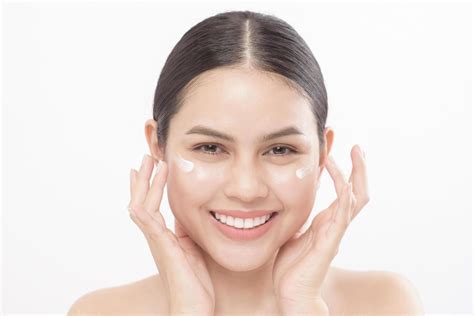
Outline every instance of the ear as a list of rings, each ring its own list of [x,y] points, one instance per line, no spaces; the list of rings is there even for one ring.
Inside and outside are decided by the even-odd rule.
[[[160,160],[164,160],[164,154],[161,149],[159,145],[157,133],[157,123],[154,119],[150,119],[145,122],[145,134],[151,155],[155,161],[155,165]]]
[[[325,167],[326,160],[327,160],[331,150],[333,144],[334,136],[334,132],[332,128],[330,127],[326,127],[324,131],[325,146],[324,147],[321,153],[320,159],[319,161],[320,175]]]

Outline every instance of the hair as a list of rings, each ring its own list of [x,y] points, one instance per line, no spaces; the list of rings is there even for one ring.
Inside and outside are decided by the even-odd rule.
[[[169,55],[161,71],[155,92],[153,106],[153,118],[157,123],[157,133],[160,149],[164,152],[166,147],[170,121],[183,105],[186,94],[199,75],[206,71],[221,67],[244,67],[280,75],[286,84],[297,91],[309,101],[315,121],[319,143],[319,152],[325,147],[324,132],[327,116],[327,95],[323,77],[319,65],[305,41],[290,25],[281,19],[271,15],[248,11],[229,11],[214,15],[201,21],[186,32],[175,46]]]

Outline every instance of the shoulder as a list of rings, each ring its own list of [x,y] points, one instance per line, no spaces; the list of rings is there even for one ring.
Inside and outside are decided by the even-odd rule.
[[[412,315],[423,315],[423,308],[421,299],[419,294],[413,283],[405,277],[397,273],[386,271],[367,271],[367,278],[371,284],[371,288],[369,288],[369,293],[377,304],[373,304],[379,313],[400,313]]]
[[[104,314],[117,314],[132,313],[144,315],[150,315],[160,313],[165,311],[166,305],[161,289],[161,283],[158,274],[150,277],[133,282],[118,286],[99,289],[85,294],[78,298],[71,306],[67,314],[68,316],[79,315],[83,315],[93,313],[97,315]]]
[[[390,314],[417,315],[424,315],[422,302],[418,292],[412,282],[405,277],[397,273],[386,271],[354,271],[337,268],[332,268],[332,286],[333,292],[338,293],[343,296],[336,300],[345,302],[342,307],[340,303],[338,309],[348,310],[363,313],[368,313],[377,315]]]

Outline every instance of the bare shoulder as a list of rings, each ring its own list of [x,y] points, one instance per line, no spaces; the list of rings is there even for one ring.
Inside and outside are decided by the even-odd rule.
[[[412,282],[405,277],[397,273],[388,271],[363,271],[347,270],[335,267],[331,267],[330,295],[328,304],[331,310],[331,304],[334,312],[351,313],[353,312],[376,315],[392,314],[415,315],[424,315],[422,302],[418,292]]]
[[[127,314],[144,315],[154,315],[166,313],[167,306],[165,298],[161,294],[161,281],[158,275],[154,275],[149,277],[133,282],[118,286],[104,288],[92,291],[81,296],[73,303],[68,312],[67,316],[78,315],[86,315],[90,314],[99,315],[103,314],[108,315],[123,315]]]

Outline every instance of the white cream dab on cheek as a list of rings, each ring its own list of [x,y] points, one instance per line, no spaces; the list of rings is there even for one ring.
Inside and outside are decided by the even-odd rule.
[[[315,163],[310,165],[302,168],[297,169],[295,173],[298,178],[301,179],[302,179],[311,172],[314,168]]]
[[[194,168],[194,163],[183,158],[179,155],[177,155],[177,160],[178,164],[183,171],[189,173],[187,172],[191,172]]]

